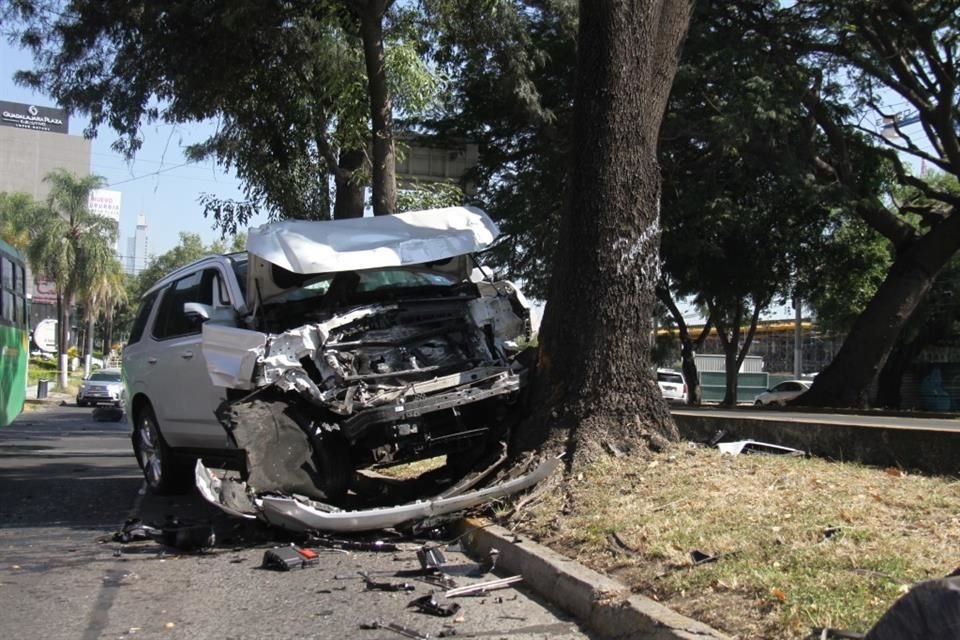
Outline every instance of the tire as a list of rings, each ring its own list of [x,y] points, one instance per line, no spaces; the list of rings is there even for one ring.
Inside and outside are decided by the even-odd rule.
[[[76,405],[79,407],[84,407],[89,406],[87,402],[78,398],[76,401]]]
[[[763,407],[764,405],[760,400],[756,400],[754,404],[755,407]]]
[[[144,476],[145,482],[152,492],[161,495],[181,494],[187,492],[193,485],[190,466],[172,451],[166,443],[151,406],[146,405],[137,412],[132,437],[134,451]]]

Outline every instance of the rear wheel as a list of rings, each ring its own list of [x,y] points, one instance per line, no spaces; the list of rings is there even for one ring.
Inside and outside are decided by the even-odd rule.
[[[148,404],[139,410],[136,417],[132,439],[135,452],[148,487],[155,493],[162,495],[185,493],[192,484],[189,465],[180,457],[172,452],[162,436],[154,412]]]

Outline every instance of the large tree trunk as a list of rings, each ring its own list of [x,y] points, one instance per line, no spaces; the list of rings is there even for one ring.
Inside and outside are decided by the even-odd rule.
[[[953,209],[950,216],[934,231],[927,233],[900,251],[886,278],[863,312],[856,321],[838,353],[824,371],[817,375],[810,390],[793,403],[801,405],[867,408],[875,404],[878,377],[907,322],[927,293],[936,277],[960,246],[960,216]]]
[[[364,186],[356,181],[355,177],[357,172],[362,168],[365,157],[364,150],[341,150],[339,156],[339,170],[335,174],[336,193],[334,211],[334,219],[358,218],[363,217],[364,207]]]
[[[522,446],[546,445],[549,450],[566,450],[568,465],[592,458],[605,445],[622,450],[644,451],[679,436],[656,384],[650,350],[654,289],[659,273],[659,212],[660,178],[656,155],[658,132],[693,2],[672,0],[642,2],[581,2],[579,30],[573,166],[546,311],[541,329],[538,367],[533,396],[535,415],[525,425],[519,441]]]
[[[374,215],[390,214],[396,212],[396,183],[395,150],[392,114],[392,101],[386,76],[382,18],[394,0],[356,0],[367,73],[371,113],[372,135],[372,202]]]

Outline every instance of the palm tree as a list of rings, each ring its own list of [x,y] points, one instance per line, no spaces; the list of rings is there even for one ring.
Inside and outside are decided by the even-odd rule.
[[[118,306],[127,302],[127,297],[124,274],[120,262],[112,257],[103,264],[103,270],[96,274],[79,292],[79,299],[84,309],[84,319],[87,324],[87,345],[85,349],[84,366],[84,376],[89,375],[93,342],[94,329],[97,318],[102,315],[107,327],[112,327],[114,311]],[[109,347],[110,330],[105,332],[103,348],[105,355]]]
[[[39,213],[34,238],[27,252],[35,272],[43,273],[56,284],[58,312],[59,387],[64,388],[67,383],[67,356],[69,329],[69,310],[75,295],[103,272],[107,263],[113,257],[111,248],[117,233],[116,224],[107,218],[91,213],[88,209],[89,192],[104,185],[104,179],[99,176],[76,177],[61,168],[48,174],[43,180],[52,183],[46,205]]]
[[[32,198],[29,194],[18,192],[8,193],[0,191],[0,238],[23,253],[27,252],[31,237],[31,228],[34,222],[36,206]]]

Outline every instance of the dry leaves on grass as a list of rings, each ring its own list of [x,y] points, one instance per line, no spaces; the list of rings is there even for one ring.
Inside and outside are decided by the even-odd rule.
[[[684,444],[648,459],[610,457],[578,470],[584,478],[531,504],[514,526],[562,553],[616,577],[637,592],[653,597],[678,611],[742,638],[802,638],[815,626],[867,630],[911,582],[946,575],[960,563],[960,481],[814,459],[757,455],[725,456],[713,449],[691,448]],[[689,556],[691,551],[720,556],[718,561],[694,565]]]

